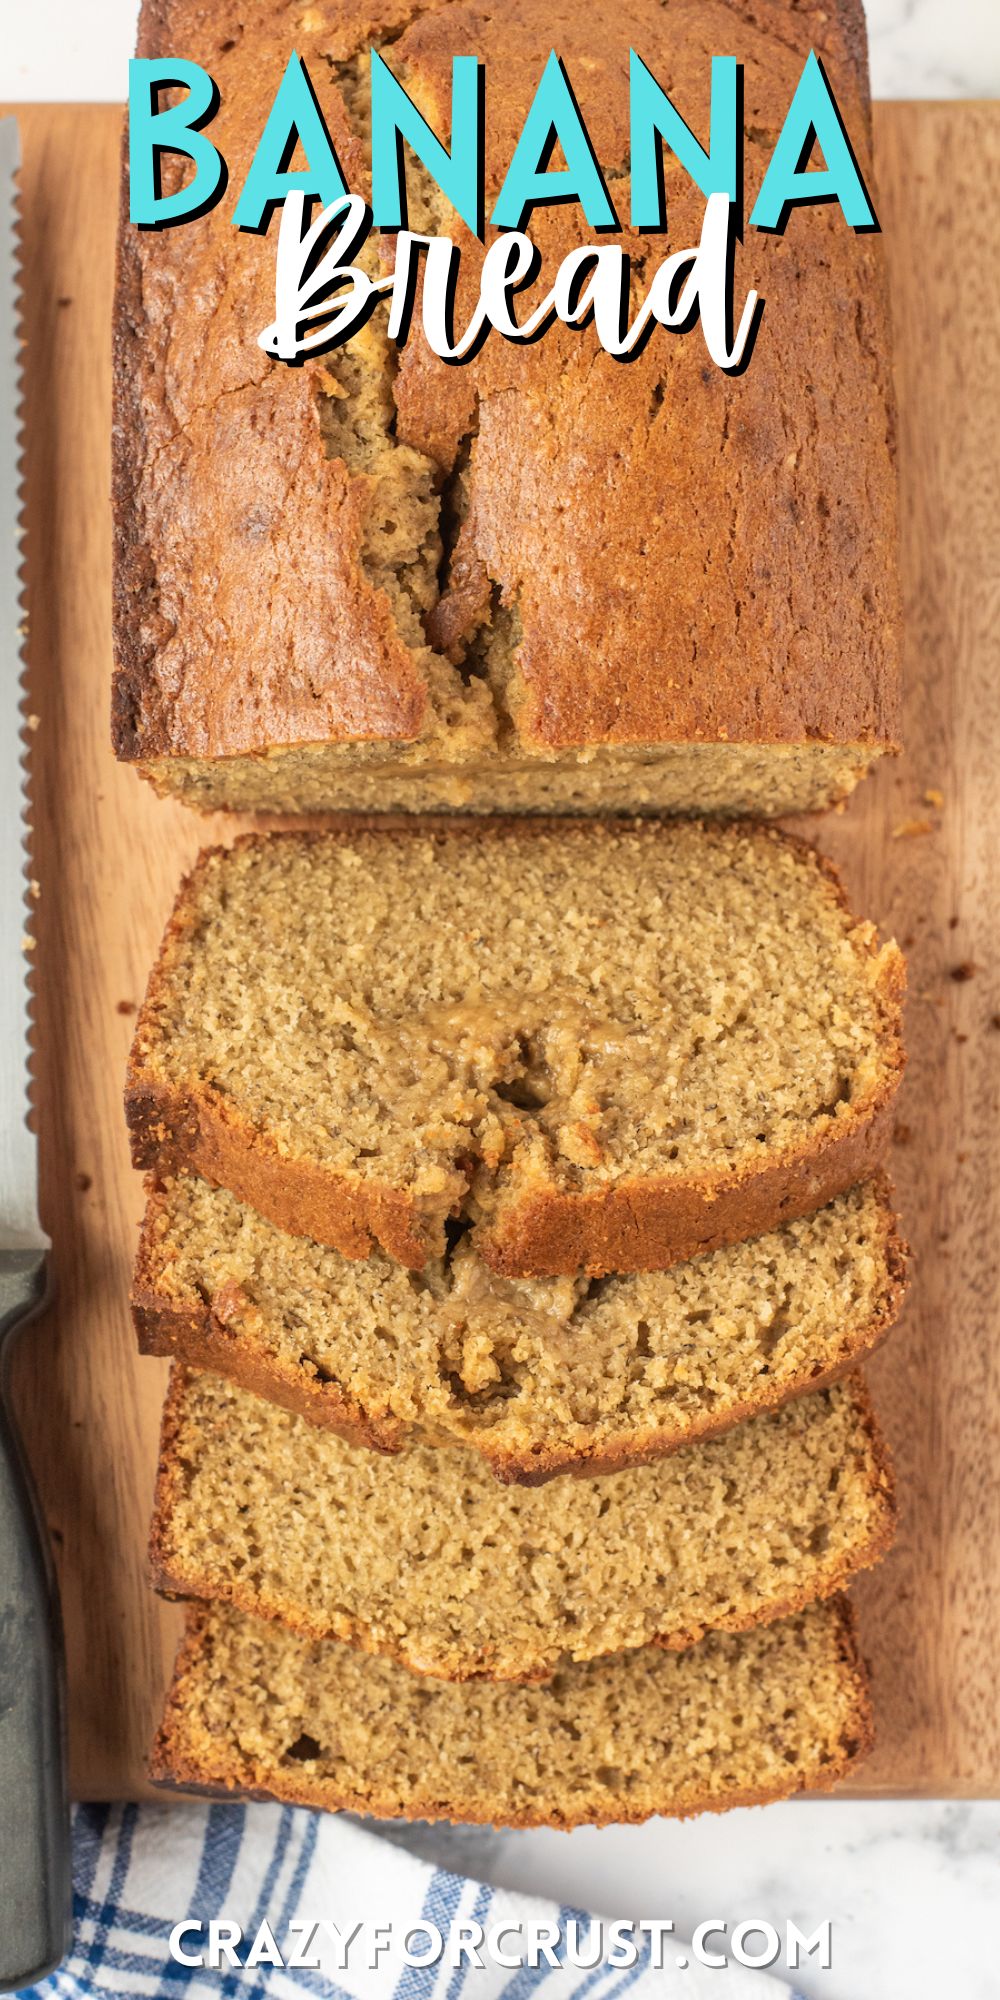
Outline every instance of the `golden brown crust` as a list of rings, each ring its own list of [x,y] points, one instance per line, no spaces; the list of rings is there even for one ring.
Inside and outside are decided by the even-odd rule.
[[[754,1173],[706,1176],[681,1182],[653,1177],[618,1184],[604,1192],[544,1192],[520,1201],[516,1210],[502,1210],[492,1230],[478,1232],[477,1245],[484,1259],[499,1274],[511,1276],[554,1276],[583,1269],[590,1275],[661,1268],[761,1234],[818,1209],[870,1174],[884,1161],[891,1133],[893,1100],[902,1072],[886,1077],[881,1097],[861,1116],[825,1134],[815,1146],[790,1150]]]
[[[875,990],[885,1042],[881,1081],[864,1100],[831,1122],[815,1141],[777,1151],[751,1170],[623,1180],[602,1191],[504,1191],[493,1224],[477,1228],[477,1246],[493,1269],[512,1277],[657,1269],[759,1234],[818,1209],[881,1166],[889,1148],[893,1103],[905,1066],[901,1027],[906,964],[894,944],[883,948]],[[291,1155],[208,1086],[200,1083],[182,1093],[149,1073],[146,1057],[147,1022],[155,1013],[172,949],[184,935],[198,875],[225,848],[205,848],[181,886],[150,978],[129,1057],[124,1102],[136,1167],[167,1172],[190,1169],[222,1185],[281,1229],[313,1238],[351,1258],[365,1257],[377,1243],[399,1262],[418,1270],[441,1246],[444,1216],[461,1211],[469,1178],[457,1161],[444,1194],[424,1204],[407,1190]],[[655,840],[655,822],[546,820],[524,822],[498,816],[484,820],[394,819],[378,828],[381,838],[538,839],[553,832],[593,842],[626,828]],[[808,843],[778,828],[732,822],[731,829],[808,854],[853,922],[840,871]],[[330,832],[371,831],[373,820],[346,815],[329,818],[321,828],[239,836],[234,850],[260,840],[318,843]],[[874,933],[855,947],[876,961]]]
[[[476,1244],[485,1261],[501,1275],[531,1277],[655,1270],[760,1234],[815,1211],[881,1166],[891,1137],[894,1098],[902,1075],[902,1056],[864,1116],[841,1121],[813,1147],[801,1146],[752,1173],[680,1179],[651,1176],[594,1192],[547,1191],[522,1197],[491,1230],[476,1230]],[[314,1238],[350,1258],[365,1258],[377,1245],[402,1264],[419,1270],[439,1248],[440,1221],[436,1209],[424,1214],[408,1192],[281,1154],[272,1140],[206,1090],[189,1099],[129,1078],[125,1101],[135,1167],[170,1172],[190,1169],[224,1186],[282,1230]]]
[[[523,755],[607,744],[710,742],[894,744],[897,731],[896,511],[884,256],[879,235],[853,236],[835,206],[799,211],[784,238],[750,231],[739,272],[768,302],[750,369],[732,378],[709,365],[698,333],[678,340],[660,331],[627,367],[597,351],[595,334],[555,327],[536,345],[518,349],[493,336],[469,366],[447,368],[414,337],[402,351],[394,386],[396,438],[426,454],[449,479],[470,441],[468,510],[433,623],[461,653],[492,594],[517,617],[521,634],[502,719]],[[232,229],[232,197],[181,229],[138,232],[122,213],[115,319],[116,752],[168,778],[170,759],[248,757],[291,744],[413,744],[429,718],[427,675],[359,558],[365,479],[323,453],[312,371],[269,363],[255,337],[273,316],[273,243]],[[519,0],[503,9],[322,0],[295,30],[349,179],[359,162],[337,64],[388,33],[395,63],[442,130],[455,40],[489,64],[491,189],[509,159],[547,49],[557,40],[606,169],[625,164],[627,38],[615,15]],[[698,131],[708,128],[709,55],[722,47],[745,63],[748,210],[810,45],[822,52],[866,176],[871,174],[864,22],[856,0],[821,9],[763,0],[743,9],[708,0],[696,9],[641,0],[629,35]],[[255,8],[252,32],[234,13],[178,0],[145,0],[138,46],[146,54],[182,47],[217,78],[223,100],[212,129],[240,186],[260,131],[272,67],[262,56],[288,46],[288,11],[276,0]],[[703,200],[668,156],[665,165],[672,250],[697,240]],[[576,209],[538,210],[531,226],[550,276],[561,254],[589,232]],[[658,263],[665,242],[625,235],[633,254]],[[553,513],[553,495],[572,492],[573,506]],[[470,266],[477,247],[455,226]]]
[[[416,1675],[457,1683],[482,1681],[539,1684],[551,1680],[571,1659],[570,1654],[550,1665],[499,1666],[485,1646],[473,1654],[451,1654],[447,1667],[441,1654],[432,1667],[421,1653],[393,1642],[358,1618],[341,1613],[330,1621],[309,1612],[289,1596],[257,1588],[238,1572],[225,1580],[192,1568],[183,1572],[168,1551],[169,1531],[184,1485],[185,1469],[178,1442],[185,1422],[185,1371],[175,1364],[164,1404],[153,1514],[148,1543],[148,1570],[154,1589],[172,1599],[225,1603],[248,1616],[273,1621],[313,1641],[336,1640],[360,1651],[387,1658]],[[863,1379],[859,1376],[850,1383],[873,1463],[870,1490],[874,1516],[869,1535],[824,1570],[819,1559],[811,1582],[786,1597],[762,1604],[756,1612],[727,1614],[711,1625],[704,1622],[679,1631],[659,1633],[648,1642],[668,1651],[686,1651],[712,1631],[740,1633],[790,1617],[815,1601],[840,1594],[856,1574],[879,1563],[891,1547],[896,1531],[895,1475],[888,1446]]]
[[[832,1760],[802,1783],[792,1777],[779,1788],[733,1790],[723,1798],[707,1794],[676,1804],[666,1799],[645,1811],[634,1811],[624,1804],[619,1812],[577,1817],[542,1808],[498,1819],[468,1799],[440,1801],[418,1795],[408,1806],[406,1821],[499,1825],[512,1830],[546,1829],[566,1831],[581,1825],[603,1828],[614,1825],[643,1824],[654,1816],[686,1820],[708,1813],[719,1814],[739,1808],[775,1803],[804,1793],[831,1792],[874,1747],[874,1728],[869,1737],[852,1738],[838,1760]],[[346,1812],[383,1821],[397,1817],[393,1800],[374,1794],[370,1797],[282,1773],[288,1782],[277,1784],[273,1772],[248,1782],[235,1773],[230,1783],[203,1781],[194,1762],[175,1753],[167,1722],[155,1740],[148,1767],[150,1782],[165,1790],[223,1801],[233,1799],[301,1805],[319,1811]]]
[[[207,1089],[189,1097],[140,1082],[130,1072],[125,1099],[134,1166],[168,1172],[192,1168],[209,1181],[219,1183],[279,1227],[293,1234],[308,1235],[354,1259],[366,1257],[377,1244],[409,1268],[420,1268],[434,1251],[439,1223],[436,1211],[425,1217],[408,1191],[282,1154],[268,1134],[257,1129],[221,1098]]]
[[[501,1824],[518,1828],[641,1823],[653,1815],[686,1818],[697,1814],[771,1802],[804,1791],[830,1791],[874,1746],[874,1727],[867,1673],[859,1648],[853,1607],[844,1597],[834,1602],[837,1619],[836,1645],[851,1716],[842,1733],[839,1755],[804,1777],[789,1774],[788,1783],[765,1789],[740,1789],[724,1796],[693,1796],[681,1802],[665,1796],[643,1811],[630,1810],[625,1801],[615,1813],[570,1815],[540,1801],[534,1810],[502,1818],[471,1793],[443,1800],[417,1794],[407,1804],[406,1819],[475,1824]],[[278,1800],[329,1811],[350,1811],[379,1818],[399,1817],[397,1802],[387,1796],[349,1792],[326,1780],[312,1781],[301,1771],[276,1770],[248,1759],[239,1766],[220,1756],[218,1766],[201,1765],[182,1746],[184,1680],[211,1642],[211,1610],[202,1606],[190,1608],[163,1717],[149,1760],[149,1776],[156,1785],[222,1798],[235,1796]]]
[[[154,1275],[153,1230],[159,1201],[151,1183],[129,1301],[142,1353],[174,1358],[193,1368],[213,1372],[350,1442],[392,1456],[412,1441],[437,1443],[384,1408],[367,1408],[338,1383],[251,1340],[234,1322],[218,1315],[209,1299],[183,1304],[163,1293]],[[885,1175],[874,1176],[881,1203],[882,1249],[888,1277],[878,1311],[866,1325],[859,1326],[848,1350],[829,1368],[806,1370],[794,1381],[778,1384],[772,1376],[763,1376],[758,1394],[733,1404],[721,1418],[707,1411],[689,1420],[685,1429],[624,1429],[617,1443],[567,1444],[541,1439],[522,1453],[499,1446],[489,1430],[448,1440],[477,1450],[503,1484],[540,1486],[557,1475],[598,1476],[653,1462],[693,1443],[708,1441],[756,1415],[777,1410],[798,1397],[832,1386],[877,1348],[897,1319],[905,1294],[907,1249],[891,1207],[891,1192]]]
[[[171,1358],[191,1367],[223,1375],[239,1386],[351,1442],[391,1456],[406,1448],[405,1426],[392,1417],[370,1416],[335,1383],[324,1381],[279,1356],[255,1355],[207,1305],[199,1312],[173,1306],[145,1282],[138,1264],[130,1304],[141,1353]]]
[[[130,1069],[125,1098],[134,1166],[168,1172],[193,1168],[205,1179],[222,1185],[277,1226],[293,1234],[308,1235],[353,1259],[366,1258],[377,1244],[400,1263],[420,1269],[436,1246],[437,1213],[423,1218],[415,1201],[407,1191],[282,1154],[268,1134],[255,1128],[218,1095],[206,1089],[188,1097],[139,1081]]]

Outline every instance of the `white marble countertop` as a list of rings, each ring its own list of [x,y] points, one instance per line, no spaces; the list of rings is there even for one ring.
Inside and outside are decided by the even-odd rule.
[[[510,1887],[550,1896],[609,1916],[672,1917],[681,1936],[705,1919],[766,1918],[780,1927],[790,1918],[810,1932],[825,1918],[832,1920],[832,1966],[798,1971],[797,1989],[810,2000],[976,2000],[993,2000],[1000,1991],[1000,1951],[990,1919],[1000,1910],[1000,1804],[875,1803],[819,1799],[677,1825],[558,1834],[487,1834],[414,1830],[406,1838],[433,1858]],[[0,100],[117,100],[125,98],[126,60],[132,46],[137,0],[38,0],[8,11],[0,54]],[[1000,0],[867,0],[874,95],[933,98],[1000,95]]]
[[[1000,1910],[1000,1803],[871,1802],[832,1798],[803,1800],[678,1823],[560,1833],[482,1833],[476,1830],[408,1829],[399,1837],[429,1860],[505,1886],[612,1917],[674,1919],[677,1938],[690,1938],[699,1921],[768,1919],[782,1936],[789,1918],[809,1935],[827,1917],[831,1924],[831,1965],[826,1971],[812,1963],[793,1974],[774,1968],[806,2000],[954,2000],[994,2000],[1000,1992],[1000,1951],[990,1919]]]

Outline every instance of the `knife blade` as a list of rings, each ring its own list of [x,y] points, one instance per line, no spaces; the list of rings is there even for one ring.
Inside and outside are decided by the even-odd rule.
[[[20,302],[17,227],[19,143],[16,119],[0,119],[0,1992],[34,1983],[61,1962],[68,1945],[70,1881],[61,1627],[51,1556],[26,1463],[10,1410],[9,1361],[12,1335],[38,1313],[46,1298],[48,1238],[40,1226],[37,1205],[37,1143],[29,1122],[31,1004],[27,944],[28,774],[23,715],[24,620],[21,592],[22,540],[20,514]]]
[[[22,542],[20,515],[20,345],[16,191],[19,166],[17,122],[11,117],[0,121],[0,468],[4,469],[0,482],[0,954],[6,961],[0,981],[0,1249],[48,1249],[48,1242],[37,1217],[37,1141],[28,1124],[30,1061],[30,1000],[28,970],[26,886],[28,854],[28,802],[23,705],[24,631],[21,576]]]

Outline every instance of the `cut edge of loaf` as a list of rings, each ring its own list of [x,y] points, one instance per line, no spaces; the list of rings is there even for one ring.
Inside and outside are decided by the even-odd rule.
[[[838,867],[803,839],[776,827],[733,821],[726,830],[785,845],[814,865],[851,925],[851,945],[866,966],[885,1044],[881,1081],[816,1139],[782,1147],[765,1167],[625,1178],[603,1189],[569,1193],[543,1185],[533,1193],[499,1191],[491,1223],[476,1224],[476,1244],[486,1261],[505,1276],[539,1276],[655,1269],[757,1234],[813,1211],[880,1167],[888,1149],[895,1096],[906,1064],[901,1032],[906,963],[894,940],[879,946],[874,927],[854,918]],[[423,1196],[375,1179],[290,1155],[209,1085],[180,1090],[146,1071],[143,1040],[176,949],[185,935],[193,893],[202,874],[217,857],[263,841],[319,842],[332,832],[418,838],[459,832],[476,840],[549,833],[599,840],[604,822],[567,819],[398,819],[386,823],[344,814],[319,827],[243,833],[232,844],[204,848],[180,886],[150,977],[131,1047],[126,1075],[125,1106],[135,1167],[172,1172],[189,1168],[226,1187],[277,1226],[360,1258],[378,1244],[395,1260],[416,1269],[442,1250],[447,1216],[470,1213],[471,1175],[456,1161],[441,1193]],[[627,819],[606,824],[654,837],[656,822]]]
[[[188,1307],[171,1298],[156,1283],[153,1241],[160,1194],[152,1177],[147,1183],[147,1201],[135,1263],[130,1305],[140,1351],[225,1377],[238,1386],[345,1440],[393,1456],[413,1442],[461,1445],[479,1453],[503,1484],[538,1486],[559,1475],[596,1476],[646,1464],[698,1442],[708,1442],[756,1415],[775,1411],[799,1397],[827,1388],[847,1376],[881,1344],[897,1320],[905,1296],[907,1247],[894,1212],[889,1178],[880,1170],[871,1177],[877,1194],[886,1280],[876,1316],[857,1327],[846,1349],[829,1367],[806,1371],[782,1385],[769,1375],[761,1378],[760,1393],[733,1403],[722,1415],[706,1411],[701,1421],[691,1418],[686,1429],[645,1426],[618,1444],[564,1445],[541,1441],[523,1454],[497,1444],[491,1431],[433,1440],[386,1408],[372,1409],[330,1376],[272,1351],[246,1327],[236,1329],[203,1297]]]
[[[568,1667],[582,1664],[567,1658],[548,1667],[534,1664],[500,1672],[481,1655],[476,1664],[452,1657],[447,1667],[440,1656],[433,1663],[376,1632],[357,1615],[345,1615],[333,1626],[306,1615],[286,1597],[256,1592],[236,1577],[226,1587],[197,1568],[183,1574],[179,1565],[172,1566],[166,1543],[176,1495],[184,1475],[177,1443],[183,1423],[188,1370],[174,1363],[163,1408],[153,1513],[147,1549],[148,1574],[154,1589],[169,1600],[225,1604],[247,1617],[276,1624],[313,1642],[337,1641],[359,1652],[386,1659],[422,1679],[449,1683],[544,1684]],[[870,1493],[873,1517],[868,1535],[821,1572],[819,1565],[810,1582],[782,1599],[761,1602],[755,1610],[727,1615],[710,1626],[703,1622],[681,1630],[657,1634],[646,1642],[667,1652],[686,1652],[712,1633],[737,1635],[792,1617],[814,1603],[840,1595],[855,1576],[879,1563],[891,1549],[897,1529],[896,1479],[891,1453],[861,1372],[847,1382],[871,1458]],[[595,1654],[590,1659],[615,1656]]]
[[[158,1788],[220,1799],[241,1798],[297,1804],[323,1811],[345,1811],[380,1819],[563,1829],[584,1825],[642,1824],[654,1815],[681,1819],[774,1802],[805,1792],[831,1792],[874,1748],[875,1732],[868,1671],[860,1648],[855,1610],[846,1596],[837,1596],[813,1610],[823,1612],[844,1705],[832,1753],[818,1748],[814,1765],[796,1770],[790,1764],[786,1780],[768,1787],[747,1785],[719,1797],[705,1788],[682,1799],[665,1795],[635,1811],[625,1802],[607,1811],[564,1812],[552,1800],[516,1813],[485,1813],[471,1795],[443,1800],[415,1795],[403,1815],[389,1794],[367,1794],[307,1774],[301,1764],[294,1772],[245,1757],[241,1764],[221,1753],[216,1760],[199,1755],[185,1728],[185,1703],[200,1670],[210,1661],[214,1635],[233,1614],[209,1605],[189,1605],[162,1716],[148,1761],[148,1777]]]
[[[884,735],[848,742],[818,739],[731,742],[712,739],[615,746],[532,756],[528,745],[521,763],[509,758],[484,767],[459,762],[440,766],[419,761],[420,739],[391,745],[381,757],[375,739],[326,743],[291,742],[260,752],[201,759],[178,755],[136,756],[130,747],[128,682],[119,676],[113,703],[124,719],[112,727],[116,754],[163,798],[176,798],[197,813],[261,814],[275,818],[338,814],[617,814],[777,820],[801,813],[827,811],[846,801],[883,758],[899,756],[898,728],[887,723]],[[359,756],[353,764],[343,754],[356,746]]]

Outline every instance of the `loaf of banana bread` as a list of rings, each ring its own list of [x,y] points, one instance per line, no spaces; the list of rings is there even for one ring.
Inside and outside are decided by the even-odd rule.
[[[711,364],[700,334],[661,331],[626,365],[600,349],[594,330],[555,326],[526,348],[492,336],[467,366],[439,362],[416,331],[398,353],[387,341],[383,308],[344,348],[294,369],[265,356],[256,338],[274,317],[274,241],[233,228],[232,211],[288,54],[303,57],[350,186],[367,193],[367,51],[377,45],[436,131],[448,134],[452,55],[477,54],[488,74],[487,211],[497,193],[554,36],[614,196],[638,283],[671,251],[698,244],[705,198],[663,148],[669,240],[628,230],[628,46],[635,46],[696,134],[708,134],[712,55],[734,56],[744,67],[745,210],[749,212],[811,47],[822,57],[865,176],[871,178],[868,81],[861,0],[756,0],[748,7],[638,0],[631,10],[549,7],[536,0],[471,11],[454,0],[314,1],[304,8],[144,0],[139,52],[193,58],[215,78],[221,101],[208,133],[227,159],[231,192],[206,215],[160,231],[134,228],[123,201],[115,324],[115,746],[157,786],[205,808],[657,809],[764,814],[821,806],[844,794],[897,734],[896,520],[885,286],[880,235],[852,233],[836,204],[797,209],[784,235],[746,231],[736,282],[766,299],[762,328],[746,372],[727,375]],[[409,157],[411,224],[452,233],[473,279],[480,248]],[[576,207],[536,208],[530,224],[550,284],[561,255],[594,235]],[[188,171],[181,155],[162,155],[165,193]]]

